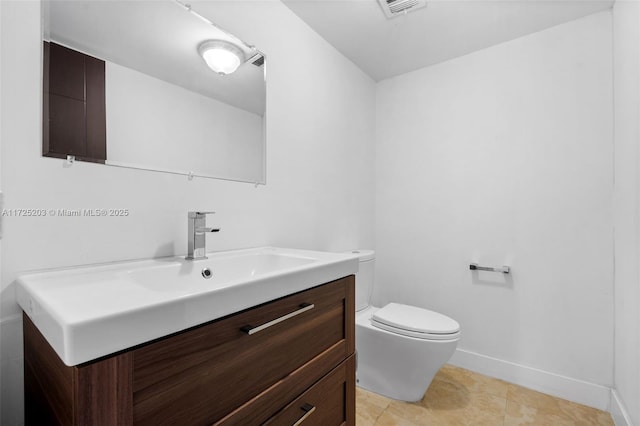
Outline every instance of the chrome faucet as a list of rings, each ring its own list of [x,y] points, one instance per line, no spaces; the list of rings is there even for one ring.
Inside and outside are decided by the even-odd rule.
[[[206,214],[213,214],[216,212],[188,212],[188,253],[185,258],[188,260],[206,259],[206,233],[213,232],[219,232],[220,228],[206,228]]]

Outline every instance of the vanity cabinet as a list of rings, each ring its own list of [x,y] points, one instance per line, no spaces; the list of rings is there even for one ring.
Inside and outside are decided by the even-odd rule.
[[[350,276],[272,301],[98,360],[72,367],[63,363],[26,315],[24,319],[25,367],[25,408],[27,425],[156,425],[165,424],[188,425],[291,425],[301,420],[303,425],[355,425],[355,394],[354,277]]]

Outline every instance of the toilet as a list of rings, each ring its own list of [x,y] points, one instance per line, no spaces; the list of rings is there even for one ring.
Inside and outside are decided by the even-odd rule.
[[[356,275],[356,340],[357,362],[356,380],[359,387],[394,399],[406,401],[418,401],[422,399],[434,376],[453,354],[460,336],[460,326],[456,321],[444,315],[418,307],[396,303],[390,303],[382,307],[376,307],[369,305],[373,287],[375,254],[372,250],[356,250],[359,260],[359,271]]]

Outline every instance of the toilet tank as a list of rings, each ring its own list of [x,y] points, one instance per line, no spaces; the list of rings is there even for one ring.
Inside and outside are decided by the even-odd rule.
[[[356,311],[362,310],[368,307],[370,303],[373,288],[374,278],[375,252],[372,250],[353,250],[352,253],[357,254],[359,258],[359,270],[356,274]]]

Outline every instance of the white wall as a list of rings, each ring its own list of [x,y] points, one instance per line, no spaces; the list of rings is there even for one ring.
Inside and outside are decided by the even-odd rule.
[[[638,227],[639,221],[638,194],[640,190],[639,155],[640,132],[638,127],[640,122],[640,4],[635,1],[618,1],[613,8],[614,44],[615,178],[614,206],[615,250],[615,389],[612,401],[612,411],[618,425],[627,422],[640,426],[640,280],[638,267],[640,259]]]
[[[613,184],[611,14],[606,11],[379,83],[377,87],[376,184],[377,303],[395,301],[417,304],[446,314],[461,322],[462,336],[454,361],[573,400],[604,408],[608,403],[608,386],[612,385],[613,351],[613,284],[612,209]],[[489,266],[511,265],[512,275],[468,271],[472,260]]]
[[[2,129],[2,177],[6,208],[128,208],[132,214],[128,217],[103,218],[57,217],[4,219],[1,295],[2,316],[14,332],[10,344],[20,354],[20,323],[11,283],[19,273],[27,270],[186,253],[186,212],[195,209],[218,211],[208,222],[223,229],[208,239],[208,249],[219,250],[267,244],[334,251],[373,246],[373,215],[375,87],[371,80],[311,30],[278,1],[210,1],[206,3],[211,19],[263,50],[268,57],[267,118],[267,187],[202,178],[188,181],[186,177],[81,163],[65,169],[63,161],[41,157],[41,32],[39,3],[32,1],[2,1]],[[9,381],[3,373],[2,395],[15,395],[2,401],[2,426],[21,422],[21,375],[15,374]],[[5,350],[3,329],[3,359],[14,355]]]
[[[107,158],[109,164],[129,164],[154,169],[172,170],[179,172],[192,172],[197,175],[214,176],[249,182],[264,182],[263,118],[256,114],[194,92],[111,62],[105,62]]]

